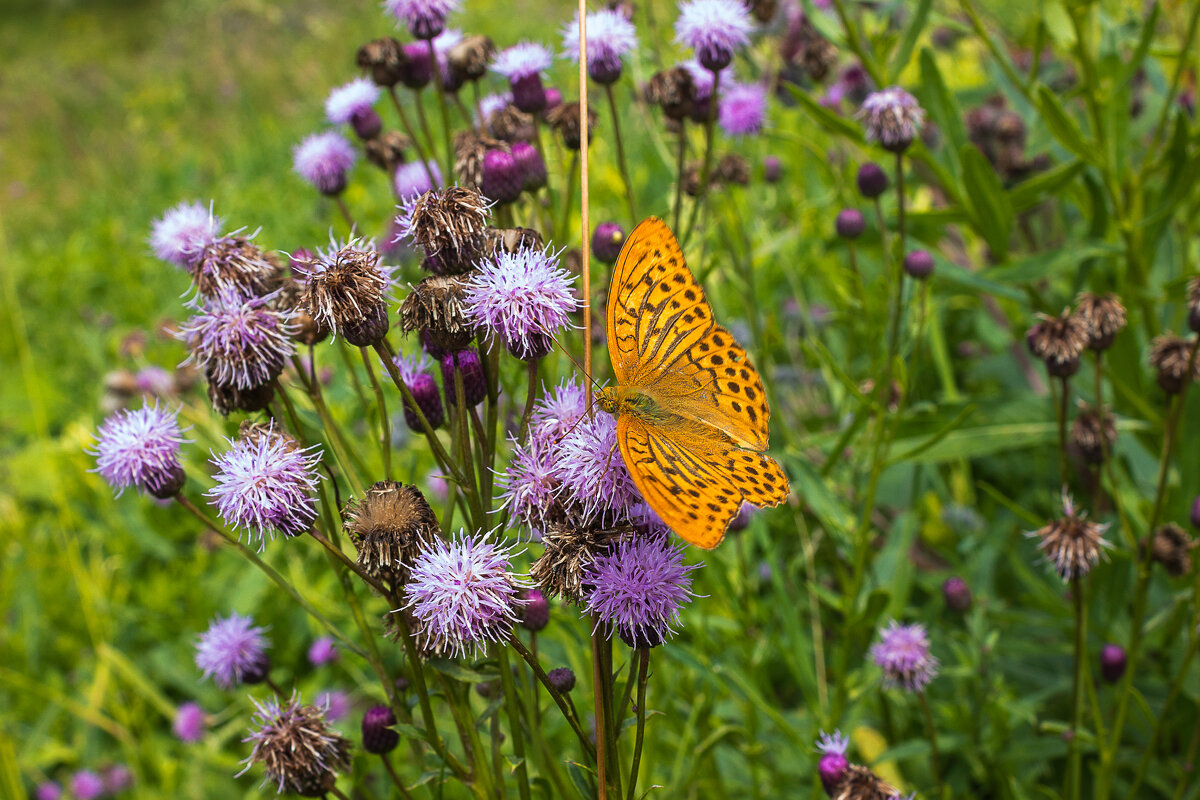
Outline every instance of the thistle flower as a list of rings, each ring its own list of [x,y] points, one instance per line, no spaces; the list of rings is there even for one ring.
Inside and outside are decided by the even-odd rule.
[[[1192,572],[1192,562],[1191,551],[1195,548],[1196,544],[1182,527],[1172,522],[1161,526],[1154,531],[1151,543],[1151,559],[1162,565],[1169,576],[1178,577]],[[1142,547],[1146,545],[1143,540]]]
[[[467,316],[466,305],[466,292],[470,277],[461,275],[433,275],[422,279],[400,306],[401,329],[405,332],[420,331],[423,343],[432,356],[439,359],[449,352],[465,348],[475,337],[474,325]]]
[[[509,148],[494,148],[486,151],[482,160],[479,188],[484,197],[496,205],[504,205],[515,201],[520,195],[524,187],[524,177]]]
[[[551,444],[537,435],[531,435],[524,445],[514,443],[513,454],[508,469],[499,474],[499,484],[505,489],[499,496],[508,512],[515,518],[532,529],[544,530],[551,520],[562,514],[557,498],[559,486],[555,464],[556,454]]]
[[[693,598],[691,573],[699,565],[683,565],[683,545],[672,543],[664,537],[643,536],[616,544],[608,553],[597,554],[586,572],[584,598],[587,611],[596,615],[598,622],[606,624],[629,646],[639,648],[655,647],[675,634],[674,626],[680,625],[680,609]]]
[[[865,231],[866,223],[864,216],[857,208],[846,208],[839,212],[835,220],[835,229],[838,236],[844,239],[854,240]]]
[[[592,239],[592,249],[596,258],[606,264],[614,264],[625,242],[626,235],[623,229],[617,222],[601,222],[596,226]]]
[[[463,35],[460,30],[447,28],[437,35],[432,41],[435,59],[437,63],[439,75],[443,89],[447,92],[453,93],[458,91],[464,83],[460,74],[450,68],[448,56],[452,49],[463,41]]]
[[[204,301],[197,313],[181,326],[178,335],[190,351],[184,365],[197,365],[214,382],[243,391],[249,391],[272,382],[281,373],[286,362],[296,352],[291,337],[299,330],[292,322],[293,314],[277,310],[274,302],[276,294],[248,298],[228,287]]]
[[[477,81],[485,75],[490,64],[496,53],[496,49],[490,37],[479,35],[472,35],[464,38],[446,51],[446,63],[454,82],[460,85],[468,81]]]
[[[383,264],[373,241],[353,237],[345,243],[332,241],[328,249],[321,251],[318,259],[313,263],[301,301],[302,306],[320,324],[324,324],[345,337],[348,343],[357,346],[369,346],[379,341],[388,330],[388,318],[385,299],[391,282],[391,268]]]
[[[647,103],[660,107],[668,120],[679,122],[689,117],[693,109],[694,97],[693,75],[685,64],[654,74],[646,85],[644,96]],[[711,73],[699,68],[709,76],[709,85],[711,89]]]
[[[105,788],[102,778],[95,772],[88,770],[80,770],[73,774],[70,779],[69,786],[71,795],[74,800],[95,800],[103,795]]]
[[[768,155],[763,157],[763,176],[767,183],[776,183],[783,177],[783,164],[779,157],[774,155]]]
[[[337,125],[350,123],[359,139],[366,141],[374,140],[382,131],[383,121],[373,107],[379,96],[379,89],[374,82],[366,78],[357,78],[346,84],[331,91],[325,103],[327,120]]]
[[[394,750],[400,741],[400,734],[392,728],[397,722],[396,716],[390,707],[385,705],[377,705],[368,709],[365,713],[361,725],[363,745],[364,750],[373,754],[384,755]]]
[[[185,475],[179,458],[180,448],[185,441],[178,423],[178,410],[161,409],[156,403],[134,411],[118,410],[108,417],[98,428],[95,449],[88,451],[97,457],[97,471],[120,495],[126,487],[134,486],[159,498],[169,498],[176,495],[185,482]]]
[[[394,362],[406,387],[413,396],[416,404],[432,429],[438,429],[444,421],[444,411],[439,391],[434,376],[428,371],[428,363],[422,353],[417,356],[408,358],[398,354]],[[405,420],[410,430],[424,434],[424,428],[415,409],[406,401],[404,405]]]
[[[295,147],[293,151],[294,171],[324,194],[330,196],[341,194],[347,183],[347,174],[357,158],[357,154],[352,144],[339,133],[332,131],[322,133],[312,134]]]
[[[178,739],[186,743],[194,743],[199,741],[203,738],[205,731],[205,713],[199,705],[193,702],[189,702],[180,706],[176,711],[172,727],[174,734]]]
[[[1127,657],[1125,649],[1118,644],[1106,643],[1101,650],[1099,658],[1101,675],[1108,683],[1114,683],[1122,677],[1127,667]]]
[[[257,763],[264,764],[266,775],[264,784],[274,784],[280,794],[286,791],[309,797],[323,796],[335,784],[337,773],[350,769],[350,742],[327,726],[323,709],[302,703],[298,694],[293,693],[288,703],[280,703],[277,698],[262,702],[252,698],[256,707],[249,735],[242,742],[253,742],[253,749],[240,776]]]
[[[731,136],[746,136],[757,134],[761,129],[765,120],[767,107],[767,97],[766,90],[758,84],[734,84],[722,92],[718,107],[718,122],[725,133]]]
[[[868,162],[859,167],[856,177],[856,183],[860,192],[865,198],[872,199],[879,197],[885,192],[889,184],[888,176],[879,165],[873,162]]]
[[[396,194],[402,201],[414,199],[428,191],[441,187],[444,182],[437,163],[431,160],[424,162],[417,161],[400,164],[395,168],[393,179]],[[430,183],[431,173],[436,185]]]
[[[816,748],[822,755],[818,763],[818,774],[825,792],[831,796],[845,775],[849,765],[846,755],[849,745],[849,739],[836,729],[832,735],[821,730]]]
[[[1052,564],[1064,581],[1085,576],[1099,560],[1105,548],[1111,545],[1102,538],[1108,524],[1097,524],[1086,519],[1086,512],[1077,511],[1071,498],[1064,492],[1062,499],[1064,516],[1049,523],[1041,529],[1025,534],[1039,539],[1038,547]]]
[[[574,672],[568,667],[561,667],[548,671],[547,678],[550,684],[561,694],[567,694],[574,689],[576,682],[576,677]]]
[[[576,102],[562,103],[546,113],[546,122],[562,137],[563,143],[568,149],[578,151],[582,146],[582,129],[580,115],[580,104]],[[587,118],[589,141],[591,141],[598,117],[593,108],[589,106]]]
[[[700,62],[706,69],[716,72],[726,67],[731,63],[735,50],[748,44],[752,22],[743,3],[738,0],[684,0],[680,5],[675,27],[676,34],[675,41],[692,49]]]
[[[513,102],[513,98],[511,92],[505,93],[493,93],[483,96],[480,100],[477,106],[478,116],[475,122],[478,127],[487,124],[492,115],[502,110]]]
[[[261,681],[267,673],[269,661],[265,651],[269,644],[264,636],[266,629],[254,626],[252,618],[234,613],[225,618],[215,617],[208,629],[200,636],[196,646],[195,665],[202,670],[204,678],[212,677],[217,686],[227,689],[239,684]]]
[[[1157,371],[1156,379],[1160,387],[1169,394],[1176,394],[1181,392],[1188,382],[1200,381],[1200,358],[1194,358],[1192,354],[1195,346],[1194,342],[1168,332],[1154,339],[1151,347],[1149,359],[1151,364]]]
[[[404,585],[419,554],[438,534],[438,520],[418,487],[392,481],[381,481],[372,485],[361,500],[350,503],[346,509],[346,530],[358,553],[358,563],[370,574],[387,581],[395,587]]]
[[[537,632],[544,629],[548,625],[549,619],[549,603],[543,593],[534,588],[526,588],[521,591],[519,596],[523,603],[519,611],[520,625],[531,632]]]
[[[1088,335],[1087,347],[1095,351],[1102,351],[1111,347],[1117,333],[1125,327],[1127,319],[1125,309],[1116,294],[1100,295],[1085,291],[1078,296],[1076,314],[1087,325]]]
[[[58,800],[62,797],[63,791],[62,786],[53,781],[46,781],[39,784],[35,790],[35,800]]]
[[[218,237],[222,221],[212,213],[211,205],[207,208],[197,202],[184,201],[171,208],[153,222],[149,242],[157,257],[180,267],[189,268],[204,248]]]
[[[463,397],[466,407],[472,407],[483,401],[487,394],[487,386],[479,354],[473,349],[469,348],[447,353],[440,361],[444,390],[448,407],[457,407],[457,396],[456,372],[460,374],[463,385]]]
[[[249,238],[238,235],[218,237],[207,243],[188,265],[196,289],[203,297],[213,297],[227,290],[233,290],[246,297],[261,296],[279,288],[284,278],[283,265],[272,255],[257,247]]]
[[[328,636],[323,636],[316,639],[310,647],[307,654],[310,664],[315,667],[319,667],[337,661],[339,657],[339,652],[333,638]]]
[[[420,91],[432,80],[435,68],[435,63],[429,52],[428,45],[423,40],[403,45],[404,58],[402,67],[400,71],[400,80],[406,87],[415,91]]]
[[[302,448],[290,436],[274,430],[272,422],[264,434],[241,437],[237,440],[227,439],[232,449],[210,459],[217,469],[214,477],[216,484],[206,495],[226,523],[238,530],[246,529],[249,538],[257,537],[260,553],[265,547],[266,539],[278,532],[289,538],[308,532],[317,515],[313,493],[319,477],[315,468],[322,455],[317,447]]]
[[[580,525],[573,521],[557,521],[547,526],[542,533],[543,552],[531,565],[529,575],[537,587],[548,597],[561,597],[572,602],[578,602],[583,598],[588,571],[598,555],[608,551],[615,544],[639,535],[636,527],[624,522],[610,528]]]
[[[917,249],[906,254],[902,263],[904,272],[910,277],[917,280],[923,280],[931,275],[935,268],[935,262],[930,252],[923,249]]]
[[[918,623],[903,626],[893,619],[886,628],[880,631],[880,640],[870,648],[870,658],[883,672],[883,683],[886,688],[902,688],[914,692],[920,692],[937,674],[939,661],[931,655],[929,640],[924,626]]]
[[[894,86],[871,94],[863,101],[858,116],[863,121],[867,140],[878,143],[886,150],[898,153],[905,151],[919,133],[924,121],[925,112],[913,96],[899,87]]]
[[[394,37],[385,37],[368,42],[360,47],[356,54],[356,64],[361,69],[370,72],[372,81],[379,86],[392,87],[401,81],[406,68],[407,57],[401,44]]]
[[[314,700],[314,705],[324,710],[324,718],[330,722],[338,722],[345,718],[351,710],[352,700],[346,692],[341,690],[334,690],[319,693]]]
[[[1038,315],[1038,321],[1027,333],[1026,339],[1028,347],[1032,354],[1044,361],[1048,372],[1053,377],[1066,378],[1078,371],[1080,357],[1088,342],[1089,334],[1088,326],[1082,318],[1065,310],[1057,317],[1042,314]]]
[[[132,788],[134,776],[130,768],[124,764],[115,764],[106,770],[101,777],[104,787],[104,793],[108,795],[114,795]]]
[[[903,800],[898,789],[884,781],[865,766],[850,764],[839,782],[830,793],[832,800]]]
[[[634,25],[619,11],[612,9],[604,9],[585,15],[587,42],[587,68],[589,77],[603,85],[615,83],[620,77],[622,70],[622,57],[637,44]],[[575,62],[579,59],[580,22],[577,11],[575,19],[562,30],[563,55]]]
[[[969,586],[963,578],[957,576],[953,576],[945,580],[942,586],[943,597],[948,608],[959,613],[965,613],[970,607],[972,603],[972,594]]]
[[[418,39],[429,40],[439,35],[445,27],[446,19],[450,13],[458,8],[460,0],[384,0],[384,7],[387,12],[406,25],[411,35]]]
[[[539,43],[523,42],[497,54],[491,66],[492,71],[508,79],[512,92],[514,105],[523,112],[532,114],[542,111],[546,106],[545,90],[542,84],[542,75],[552,65],[553,57],[549,50]]]
[[[404,608],[409,610],[419,623],[421,634],[433,650],[445,652],[454,657],[481,650],[486,642],[503,640],[518,620],[516,610],[522,602],[517,595],[518,585],[508,569],[513,548],[490,540],[489,535],[471,536],[463,531],[450,540],[435,539],[417,557],[406,589],[409,602]]]
[[[562,440],[557,449],[557,463],[558,477],[562,487],[562,500],[580,509],[582,520],[611,519],[642,499],[617,448],[615,419],[610,414],[596,414],[592,417],[581,419]]]
[[[524,141],[517,141],[512,143],[512,156],[516,164],[518,172],[521,177],[523,190],[532,192],[546,185],[547,179],[547,168],[541,154],[536,147]]]
[[[573,293],[571,276],[559,266],[559,254],[546,250],[523,249],[513,253],[503,251],[479,263],[479,270],[472,275],[465,292],[466,317],[492,338],[502,340],[512,354],[522,357],[545,355],[554,336],[571,322],[569,315],[580,306]]]

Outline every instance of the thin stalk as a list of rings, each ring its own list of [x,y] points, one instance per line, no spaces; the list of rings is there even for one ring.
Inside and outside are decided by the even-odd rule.
[[[434,73],[433,80],[438,100],[443,128],[443,141],[446,152],[446,169],[443,174],[448,178],[453,174],[454,155],[451,137],[451,129],[448,110],[445,95],[445,88],[442,82],[441,73],[432,39],[428,39],[427,43],[430,61]]]
[[[381,754],[380,757],[385,766],[385,768],[401,795],[406,800],[410,800],[412,796],[396,772],[387,754]]]
[[[1200,638],[1193,634],[1184,658],[1170,689],[1161,711],[1155,718],[1155,726],[1148,744],[1142,750],[1142,755],[1131,788],[1127,794],[1128,797],[1138,797],[1138,791],[1143,781],[1150,762],[1156,751],[1163,728],[1163,724],[1169,715],[1169,710],[1174,708],[1188,674],[1191,662],[1196,654]]]
[[[457,412],[455,422],[459,427],[460,462],[464,467],[470,490],[465,496],[472,513],[472,522],[477,531],[485,525],[485,511],[480,501],[474,462],[472,458],[470,429],[465,398],[465,385],[461,369],[455,357],[453,376],[456,393]]]
[[[577,174],[579,170],[580,155],[579,151],[573,151],[567,175],[567,184],[562,203],[562,208],[559,219],[553,232],[555,238],[559,241],[563,241],[567,239],[569,219],[575,197]],[[585,230],[581,238],[584,242],[588,241],[588,236]],[[587,308],[585,304],[585,314]]]
[[[712,162],[714,150],[715,128],[718,105],[718,94],[721,72],[714,69],[710,98],[709,115],[704,127],[705,135],[705,149],[700,178],[699,194],[690,211],[686,231],[683,236],[683,241],[685,245],[689,240],[699,214],[700,207],[706,205],[709,193]]]
[[[1194,774],[1194,765],[1197,752],[1200,747],[1200,715],[1197,715],[1197,719],[1188,748],[1187,754],[1183,762],[1185,767],[1182,771],[1179,781],[1172,796],[1172,800],[1180,800],[1183,796],[1191,778]]]
[[[1061,388],[1056,406],[1056,416],[1059,446],[1060,486],[1065,489],[1069,482],[1069,466],[1067,450],[1067,427],[1066,422],[1069,408],[1070,386],[1067,377],[1061,379]]]
[[[588,410],[592,409],[592,351],[590,295],[591,286],[590,279],[589,164],[589,108],[587,62],[587,17],[586,0],[578,0],[579,42],[578,77],[580,140],[579,154],[581,215],[581,270],[584,307],[583,314],[584,370],[588,379],[585,383],[585,397]],[[569,191],[568,200],[563,204],[569,209]],[[567,234],[564,225],[563,238]]]
[[[817,685],[818,704],[822,712],[827,712],[829,701],[824,649],[824,639],[820,614],[820,603],[817,591],[817,578],[815,570],[815,556],[816,548],[812,540],[807,523],[801,511],[797,508],[794,515],[801,542],[809,601],[810,623],[812,634],[814,669]]]
[[[350,800],[345,794],[336,787],[336,785],[332,785],[328,787],[327,791],[335,796],[339,800]]]
[[[357,224],[346,203],[341,193],[332,196],[344,220],[348,226],[351,235],[357,228]]]
[[[436,163],[437,159],[437,148],[434,144],[435,140],[424,109],[423,91],[419,90],[415,92],[418,122],[429,145],[430,161]],[[448,180],[450,175],[444,175]],[[436,186],[438,185],[435,181],[432,185]]]
[[[945,797],[946,793],[942,775],[936,731],[926,693],[920,690],[917,694],[922,711],[929,739],[931,751],[931,764],[934,774],[937,787],[937,793],[939,797]]]
[[[676,161],[676,175],[675,192],[673,208],[673,231],[680,231],[680,219],[682,200],[683,172],[686,149],[686,124],[685,120],[680,120]]]
[[[1082,689],[1086,668],[1086,608],[1083,595],[1083,584],[1079,576],[1074,576],[1071,583],[1075,620],[1074,663],[1071,705],[1071,737],[1068,743],[1068,771],[1069,797],[1076,800],[1080,797],[1082,788],[1082,756],[1079,740],[1079,731],[1083,710]]]
[[[646,713],[646,691],[648,680],[648,668],[650,652],[649,648],[639,648],[637,651],[638,663],[636,723],[636,734],[628,788],[626,796],[627,800],[634,800],[635,796],[643,744]]]
[[[608,737],[607,751],[610,762],[609,767],[609,774],[615,798],[622,797],[620,762],[620,753],[617,742],[620,724],[616,714],[614,698],[613,648],[611,639],[604,638],[601,651],[601,668],[604,679],[601,686],[605,705],[606,732]]]
[[[340,353],[347,370],[347,374],[353,387],[362,409],[366,410],[368,403],[364,390],[358,376],[349,348],[344,339],[339,339],[336,343],[336,348]],[[315,382],[311,385],[316,386]]]
[[[421,710],[425,735],[428,742],[434,750],[460,779],[467,780],[469,776],[465,767],[447,748],[438,731],[429,696],[428,686],[425,679],[424,666],[417,651],[404,614],[401,612],[397,614],[397,624],[410,669],[409,670]]]
[[[526,442],[532,411],[537,399],[539,364],[540,359],[535,359],[527,363],[527,371],[528,381],[526,402],[522,416],[519,431],[519,442]]]
[[[367,349],[363,346],[360,350],[364,366],[370,379],[379,410],[381,433],[381,451],[384,468],[384,476],[386,480],[391,480],[392,475],[391,468],[391,438],[390,421],[381,385],[370,361]]]
[[[351,559],[339,548],[314,527],[307,533],[320,544],[345,567],[354,573],[379,594],[383,596],[388,596],[388,590],[374,578],[364,571],[358,563]]]
[[[628,211],[631,224],[637,224],[638,220],[636,213],[632,184],[626,158],[620,129],[618,108],[615,99],[612,84],[605,84],[605,90],[612,120],[614,136],[618,159],[618,165],[623,180]]]
[[[601,649],[603,637],[597,627],[592,636],[592,669],[593,697],[596,729],[597,767],[599,800],[608,800],[608,753],[607,718],[605,712]]]
[[[413,144],[414,149],[425,170],[430,186],[437,187],[439,183],[435,178],[431,164],[432,159],[427,156],[415,131],[409,121],[406,113],[397,95],[395,87],[388,87],[389,93],[402,125]]]
[[[364,496],[364,491],[358,469],[361,465],[351,459],[350,452],[340,430],[325,403],[321,392],[315,386],[309,395],[327,433],[328,442],[338,460],[343,466],[343,472],[353,491],[357,496]],[[288,405],[291,401],[282,383],[277,382],[276,387],[277,392]]]
[[[591,757],[596,758],[596,750],[581,727],[578,716],[566,699],[551,682],[538,660],[520,640],[514,630],[508,641],[516,651],[529,665],[540,683],[545,687],[578,738],[586,753]]]
[[[524,731],[521,724],[518,706],[519,701],[506,647],[500,646],[495,649],[498,651],[502,688],[507,711],[514,755],[518,762],[516,770],[520,800],[530,800],[530,790],[525,752]]]
[[[1158,146],[1165,128],[1168,116],[1175,99],[1182,78],[1189,60],[1184,55],[1190,51],[1200,25],[1200,4],[1195,4],[1184,36],[1168,90],[1163,99],[1163,105],[1156,123],[1150,146],[1146,149],[1147,154],[1152,154]],[[1145,163],[1151,163],[1149,157]]]

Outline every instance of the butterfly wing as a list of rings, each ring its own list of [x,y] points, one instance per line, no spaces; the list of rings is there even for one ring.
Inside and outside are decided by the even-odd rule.
[[[715,430],[703,431],[703,424],[680,419],[660,425],[647,422],[624,413],[617,420],[617,436],[625,462],[634,481],[647,503],[671,529],[688,542],[709,550],[719,544],[727,527],[745,500],[760,507],[780,505],[788,496],[788,482],[778,464],[765,455],[738,447]]]

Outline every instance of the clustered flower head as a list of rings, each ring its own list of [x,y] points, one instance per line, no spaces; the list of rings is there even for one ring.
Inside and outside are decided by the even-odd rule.
[[[691,573],[699,565],[685,565],[683,561],[683,545],[672,543],[666,536],[644,535],[617,543],[609,552],[596,555],[586,572],[584,581],[586,610],[596,615],[598,622],[606,624],[630,647],[644,648],[657,646],[675,634],[673,626],[680,623],[679,611],[693,598]]]
[[[864,124],[867,140],[881,145],[884,149],[894,152],[904,152],[917,136],[924,122],[925,113],[915,98],[903,89],[894,86],[870,94],[863,102],[858,115]]]
[[[735,84],[722,92],[718,108],[718,121],[724,131],[731,136],[744,136],[756,134],[761,130],[766,117],[767,101],[766,89],[757,84]]]
[[[294,170],[299,175],[325,195],[337,195],[343,191],[347,183],[347,173],[357,159],[357,153],[351,142],[334,130],[310,135],[293,149]]]
[[[406,225],[412,241],[423,249],[426,255],[424,266],[434,272],[441,274],[468,272],[475,266],[482,245],[490,214],[489,205],[478,191],[459,187],[451,187],[443,190],[427,192],[419,197],[409,213]]]
[[[313,494],[319,477],[315,467],[322,457],[316,446],[303,448],[291,437],[274,429],[273,424],[262,429],[250,431],[236,440],[228,439],[231,449],[218,455],[214,454],[211,461],[217,469],[214,477],[216,484],[207,494],[223,520],[235,529],[246,530],[251,537],[257,537],[260,551],[265,548],[266,539],[279,532],[290,538],[307,532],[318,514]]]
[[[188,268],[204,249],[209,244],[219,235],[221,220],[213,214],[211,205],[207,208],[198,202],[185,201],[171,208],[153,223],[149,242],[158,258],[180,267]]]
[[[563,501],[579,509],[582,519],[615,519],[641,500],[641,496],[629,473],[617,444],[615,418],[608,414],[598,413],[591,417],[585,417],[558,443],[556,460]]]
[[[405,24],[411,34],[416,38],[426,40],[433,39],[443,32],[448,15],[459,7],[459,0],[385,0],[384,4],[385,10],[400,22]]]
[[[1077,299],[1076,314],[1088,328],[1088,348],[1097,351],[1107,350],[1113,344],[1116,334],[1124,328],[1127,320],[1126,311],[1119,298],[1114,294],[1100,295],[1085,291]]]
[[[296,333],[292,312],[278,310],[274,294],[258,297],[245,297],[232,288],[227,288],[201,302],[198,313],[181,326],[179,336],[187,345],[190,352],[185,364],[193,364],[202,370],[211,382],[246,392],[272,382],[282,371],[285,363],[295,351],[291,337]]]
[[[585,18],[587,42],[587,66],[589,77],[601,84],[610,84],[619,79],[622,71],[622,56],[636,46],[636,34],[634,26],[620,11],[609,8],[587,14]],[[574,61],[579,62],[580,24],[577,13],[575,19],[564,28],[562,33],[563,55]]]
[[[409,602],[405,608],[415,617],[424,649],[456,656],[481,650],[486,642],[502,640],[518,621],[517,608],[522,602],[518,596],[519,585],[508,569],[513,547],[490,540],[490,535],[474,536],[463,531],[450,540],[434,539],[420,554],[413,565],[406,589]]]
[[[675,41],[692,49],[700,62],[706,69],[716,72],[731,64],[735,50],[748,44],[752,22],[744,4],[738,0],[688,0],[681,4],[675,26],[676,35]]]
[[[336,125],[351,124],[359,138],[366,140],[374,139],[382,131],[382,120],[373,108],[380,95],[379,87],[369,79],[360,77],[332,90],[327,99],[325,105],[327,120]]]
[[[266,629],[254,626],[252,618],[234,613],[225,618],[217,617],[200,637],[196,645],[195,662],[205,678],[211,677],[218,686],[227,689],[242,683],[254,683],[265,679],[270,663],[264,649],[269,646],[265,636]]]
[[[197,291],[203,297],[214,297],[227,290],[232,290],[246,297],[261,296],[279,288],[284,276],[283,265],[274,255],[266,253],[246,236],[232,234],[214,238],[205,245],[189,263],[188,267]]]
[[[1151,346],[1149,357],[1150,362],[1157,372],[1156,380],[1160,387],[1169,394],[1179,394],[1188,383],[1200,381],[1200,359],[1194,356],[1195,342],[1169,332],[1154,339]]]
[[[92,452],[97,458],[96,470],[119,494],[126,488],[132,486],[161,498],[173,497],[182,487],[185,478],[179,455],[181,446],[185,441],[178,423],[178,411],[161,408],[156,403],[137,410],[118,410],[102,423],[97,432],[97,442]]]
[[[892,619],[887,628],[880,631],[880,640],[870,648],[870,658],[883,672],[883,686],[890,688],[902,688],[914,692],[920,692],[936,676],[939,664],[938,660],[931,655],[929,639],[924,626],[918,623],[903,625]]]
[[[503,342],[513,354],[521,358],[538,358],[548,353],[556,333],[570,324],[569,314],[580,306],[572,291],[572,278],[559,264],[558,254],[549,251],[524,248],[513,253],[502,251],[480,262],[478,271],[472,275],[465,294],[467,317],[491,336]]]
[[[274,784],[279,793],[289,792],[309,797],[323,796],[334,784],[337,774],[350,768],[350,742],[326,724],[325,709],[312,705],[304,705],[296,693],[284,704],[277,699],[262,701],[254,700],[257,709],[253,717],[249,736],[242,741],[254,743],[242,774],[255,764],[263,763],[266,774],[264,783]]]
[[[519,110],[529,114],[538,113],[547,107],[547,100],[541,77],[552,64],[553,57],[549,50],[541,44],[532,42],[522,42],[498,53],[490,66],[493,71],[509,80],[514,104]]]
[[[1038,547],[1044,554],[1064,581],[1085,576],[1099,560],[1105,548],[1111,546],[1103,537],[1108,524],[1099,524],[1087,519],[1086,512],[1077,510],[1071,498],[1063,492],[1062,500],[1064,516],[1027,535],[1039,539]]]
[[[372,241],[353,237],[345,243],[333,241],[312,264],[301,300],[302,307],[320,324],[327,325],[354,346],[367,346],[377,343],[386,333],[389,327],[385,296],[391,285],[391,269],[384,264]]]

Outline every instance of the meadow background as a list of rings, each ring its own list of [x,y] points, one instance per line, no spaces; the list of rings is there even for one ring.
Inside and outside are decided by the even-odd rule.
[[[0,573],[0,797],[23,797],[48,776],[121,763],[134,772],[130,797],[260,796],[257,774],[238,779],[246,705],[200,679],[191,659],[195,638],[213,616],[237,610],[269,625],[274,663],[309,694],[336,687],[354,693],[364,671],[346,660],[322,675],[310,674],[304,655],[319,630],[243,562],[214,547],[191,517],[131,493],[115,500],[87,454],[110,370],[179,363],[184,351],[162,328],[180,317],[184,278],[152,257],[145,240],[152,220],[181,199],[210,200],[232,227],[262,228],[264,245],[285,250],[326,242],[335,210],[291,173],[291,146],[321,126],[327,91],[354,76],[354,48],[390,30],[376,2],[8,2],[0,10]],[[1163,411],[1143,350],[1162,329],[1183,330],[1182,287],[1193,266],[1195,191],[1178,188],[1166,229],[1138,277],[1119,268],[1128,228],[1154,218],[1102,219],[1088,164],[1013,199],[1046,204],[1032,231],[998,267],[984,258],[986,235],[921,185],[911,186],[913,237],[938,254],[927,366],[880,486],[881,535],[868,603],[876,615],[927,622],[944,672],[931,693],[955,785],[989,797],[1058,796],[1071,674],[1071,620],[1061,581],[1040,563],[1035,544],[1023,535],[1058,514],[1056,427],[1041,368],[1022,355],[1022,337],[1036,310],[1056,313],[1083,288],[1130,290],[1138,315],[1109,357],[1112,401],[1118,411],[1117,490],[1138,532],[1154,493]],[[736,145],[755,170],[741,217],[726,208],[705,233],[704,275],[719,315],[752,343],[776,410],[774,441],[809,512],[770,511],[704,561],[680,639],[665,647],[646,768],[665,796],[780,796],[779,787],[818,787],[812,746],[818,731],[839,725],[879,773],[933,797],[918,707],[886,696],[871,679],[813,673],[814,607],[834,626],[840,611],[830,563],[837,543],[817,530],[857,516],[854,472],[821,472],[854,394],[839,367],[860,365],[882,299],[851,311],[845,246],[832,235],[836,211],[857,201],[852,175],[860,162],[881,157],[801,105],[774,108],[764,135]],[[937,2],[899,80],[927,105],[941,101],[915,52],[940,69],[953,106],[931,109],[938,123],[1003,91],[1029,128],[1027,152],[1048,152],[1059,169],[1081,159],[1025,99],[950,3]],[[1159,713],[1170,718],[1150,785],[1168,795],[1179,782],[1200,696],[1200,672],[1184,671],[1176,706],[1161,710],[1180,666],[1191,664],[1195,598],[1188,577],[1152,588],[1150,653],[1131,717],[1129,741],[1145,743]],[[1187,22],[1187,3],[1165,3],[1144,70],[1147,112],[1120,130],[1108,168],[1118,172],[1153,128]],[[568,3],[468,1],[453,23],[506,45],[531,36],[557,47]],[[1124,541],[1097,570],[1088,652],[1127,639],[1132,550]],[[641,211],[667,214],[673,170],[658,120],[639,107],[629,153]],[[980,3],[988,28],[1015,48],[1041,42],[1068,58],[1072,41],[1054,2],[1040,27],[1035,2]],[[1200,472],[1195,426],[1185,430],[1163,518],[1186,523]],[[621,210],[621,185],[602,135],[594,148],[593,221]],[[292,549],[271,550],[275,565],[307,593],[333,599],[336,581]],[[391,200],[378,176],[361,164],[346,200],[365,219],[386,220]],[[196,698],[216,719],[210,736],[198,746],[179,743],[169,732],[175,707]],[[1104,2],[1118,53],[1137,36],[1141,3]],[[939,587],[951,573],[967,579],[975,599],[966,616],[947,609]],[[185,415],[206,443],[234,427],[193,407]],[[560,660],[586,671],[578,640],[561,624]],[[642,29],[634,81],[654,71],[649,33]],[[785,179],[768,186],[759,167],[766,154],[782,158]],[[931,33],[942,26],[959,34],[952,49],[931,47]],[[1128,103],[1125,85],[1113,79],[1104,102]],[[573,86],[573,65],[559,63],[554,82]],[[737,274],[744,263],[762,271],[749,288]],[[668,21],[674,8],[662,1],[647,4]],[[936,153],[927,159],[935,170],[955,160]],[[1133,743],[1123,757],[1133,766],[1142,753]],[[1200,411],[1193,392],[1183,419]],[[1196,148],[1194,123],[1182,146]]]

